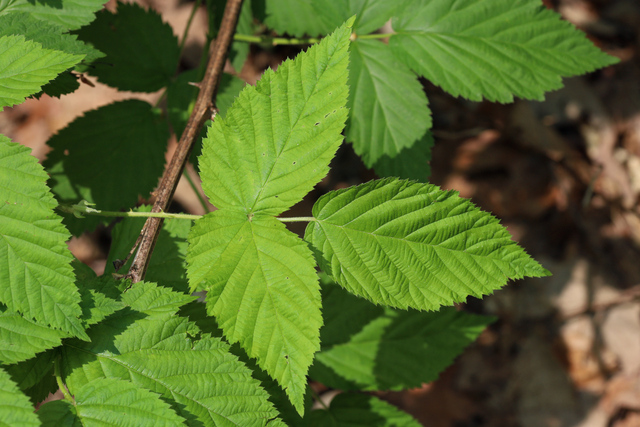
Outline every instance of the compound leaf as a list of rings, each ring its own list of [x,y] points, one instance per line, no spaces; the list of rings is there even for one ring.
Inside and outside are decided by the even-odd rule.
[[[324,427],[328,426],[337,427],[420,427],[419,423],[411,416],[392,405],[373,396],[362,394],[343,393],[338,395],[332,400],[328,409],[324,409],[312,411],[308,414],[305,425],[311,427]]]
[[[303,198],[328,172],[328,165],[342,141],[341,133],[347,116],[346,103],[348,92],[347,80],[348,50],[350,29],[346,23],[334,33],[295,58],[280,65],[277,72],[267,70],[255,87],[247,85],[223,119],[216,119],[203,142],[203,154],[200,158],[200,167],[204,190],[215,206],[219,208],[234,207],[248,214],[259,212],[276,216]]]
[[[10,426],[39,426],[38,418],[33,412],[33,408],[27,397],[22,393],[4,370],[0,369],[0,421],[3,425]]]
[[[164,153],[169,134],[166,122],[156,115],[149,103],[138,100],[124,100],[85,113],[55,135],[47,142],[53,150],[43,164],[51,176],[51,188],[61,202],[76,203],[83,199],[98,206],[101,210],[115,210],[136,205],[139,195],[147,196],[157,184],[165,163]],[[74,235],[95,227],[102,219],[90,217],[79,220],[67,214],[65,221]]]
[[[453,95],[479,101],[485,98],[492,101],[512,102],[514,96],[530,99],[543,100],[545,92],[560,88],[564,77],[582,74],[618,62],[616,58],[607,55],[593,46],[584,33],[576,29],[569,23],[560,19],[560,15],[544,7],[539,0],[498,0],[489,2],[482,0],[405,0],[398,8],[392,24],[396,34],[390,38],[389,45],[401,60],[414,70]]]
[[[23,35],[0,36],[0,86],[3,90],[0,94],[0,112],[4,107],[22,103],[26,97],[39,92],[41,87],[61,73],[77,64],[83,59],[84,55],[76,55],[50,49],[43,48],[41,44],[27,39]]]
[[[66,244],[69,234],[58,216],[53,211],[57,204],[46,185],[47,175],[35,157],[30,155],[30,149],[10,141],[7,137],[0,135],[0,267],[0,301],[12,311],[20,312],[27,319],[34,319],[38,323],[62,330],[84,339],[88,339],[80,320],[81,312],[80,303],[81,297],[74,283],[76,277],[70,264],[73,258]]]
[[[317,355],[309,373],[310,377],[330,387],[345,390],[397,390],[417,387],[435,380],[443,369],[450,365],[456,356],[479,335],[493,319],[458,311],[453,308],[443,308],[437,312],[404,311],[376,306],[365,300],[357,297],[334,285],[323,289],[323,300],[325,324],[321,330],[322,349]]]
[[[351,59],[349,79],[351,91],[348,105],[351,115],[346,134],[347,140],[353,142],[356,153],[360,155],[367,166],[371,167],[384,156],[394,158],[404,149],[408,149],[420,141],[431,126],[430,111],[427,106],[428,102],[420,84],[413,73],[402,63],[396,59],[387,45],[374,40],[360,40],[351,44]]]
[[[281,222],[272,217],[257,215],[248,220],[246,216],[235,211],[218,210],[197,221],[190,234],[187,257],[189,282],[193,290],[207,290],[207,306],[209,315],[213,315],[231,343],[239,342],[250,357],[257,359],[258,365],[280,383],[299,413],[303,412],[307,370],[313,359],[313,355],[319,348],[319,330],[322,323],[319,288],[313,257],[306,244],[286,229]],[[304,321],[300,321],[300,313],[304,313]]]
[[[495,217],[478,209],[470,201],[460,198],[454,191],[443,191],[433,185],[388,178],[341,190],[334,191],[322,196],[314,206],[313,213],[316,221],[309,223],[304,237],[316,249],[318,261],[322,269],[347,290],[374,302],[404,309],[410,307],[422,310],[435,310],[442,306],[464,301],[469,295],[480,297],[504,286],[508,279],[544,276],[550,274],[512,240],[508,232]]]
[[[45,403],[37,413],[44,426],[59,426],[62,419],[66,421],[65,425],[91,426],[96,425],[124,425],[147,426],[151,427],[162,426],[172,427],[178,425],[183,425],[185,420],[177,415],[159,395],[126,381],[112,378],[97,378],[79,388],[74,394],[75,405],[69,403],[50,405],[55,402]],[[65,415],[65,407],[68,412]]]
[[[88,72],[101,82],[119,89],[140,92],[153,92],[169,84],[176,70],[179,58],[179,50],[178,41],[170,26],[163,22],[159,14],[152,10],[146,10],[136,4],[119,3],[116,15],[104,9],[97,15],[97,19],[88,26],[82,28],[78,33],[80,39],[91,44],[107,55]]]
[[[200,333],[197,326],[170,312],[147,314],[131,309],[120,311],[90,329],[91,344],[73,340],[65,341],[62,350],[62,368],[65,382],[74,395],[86,385],[100,378],[115,378],[129,381],[137,387],[145,388],[162,396],[179,416],[185,418],[190,425],[226,425],[263,426],[277,414],[267,399],[268,395],[251,376],[251,372],[229,352],[229,345],[216,338]]]
[[[25,12],[36,18],[50,23],[59,25],[69,30],[74,30],[93,21],[95,17],[95,12],[103,8],[105,0],[40,0],[36,1],[30,0],[14,0],[8,7],[4,9],[0,5],[0,14],[8,13],[14,11],[18,11]]]

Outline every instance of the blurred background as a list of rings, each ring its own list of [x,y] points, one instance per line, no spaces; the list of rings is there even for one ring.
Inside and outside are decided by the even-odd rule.
[[[565,80],[565,88],[547,95],[545,102],[518,101],[509,105],[470,102],[452,97],[423,80],[433,114],[435,145],[433,153],[431,182],[447,189],[454,189],[500,218],[516,240],[554,275],[549,278],[518,281],[482,300],[470,300],[462,308],[472,312],[494,315],[499,318],[437,381],[418,389],[379,395],[406,410],[428,427],[516,426],[529,427],[640,427],[640,150],[640,0],[544,0],[545,5],[558,11],[563,17],[587,33],[597,46],[622,60],[618,65],[581,77]],[[137,98],[155,102],[161,94],[135,94],[115,91],[88,78],[95,85],[82,84],[79,91],[60,99],[46,97],[0,112],[0,132],[33,149],[33,154],[41,160],[47,157],[46,139],[82,113],[120,99]],[[376,176],[365,168],[349,146],[342,147],[329,175],[291,215],[305,215],[321,192],[364,182]],[[78,258],[102,274],[110,242],[108,227],[71,240],[70,248]],[[238,76],[253,84],[268,65],[274,68],[285,58],[295,56],[300,47],[251,48],[249,59]],[[140,0],[140,4],[156,9],[180,37],[194,3],[176,0]],[[205,39],[206,15],[201,9],[191,27],[182,64],[185,70],[197,66]],[[180,183],[173,208],[197,214],[204,213],[194,193],[186,183]],[[169,159],[176,145],[173,138],[166,155]]]

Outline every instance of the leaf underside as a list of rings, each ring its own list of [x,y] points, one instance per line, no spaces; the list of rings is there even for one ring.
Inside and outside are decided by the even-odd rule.
[[[308,225],[304,238],[315,248],[320,266],[344,288],[375,303],[405,309],[409,307],[424,310],[435,310],[442,306],[464,301],[469,295],[480,297],[504,286],[507,280],[548,275],[546,271],[512,240],[508,232],[495,217],[478,209],[469,201],[458,197],[457,192],[443,191],[433,185],[389,178],[342,190],[334,191],[321,197],[312,209],[316,220]]]

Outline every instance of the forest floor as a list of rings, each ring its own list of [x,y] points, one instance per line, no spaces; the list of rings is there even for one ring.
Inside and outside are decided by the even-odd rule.
[[[435,382],[410,391],[379,394],[411,413],[427,427],[640,427],[640,164],[640,0],[546,0],[546,4],[587,33],[596,45],[622,60],[619,64],[582,77],[566,79],[564,89],[548,94],[544,102],[519,101],[509,105],[470,102],[452,97],[424,80],[433,115],[435,144],[431,163],[433,184],[456,190],[486,210],[493,212],[532,256],[553,273],[553,277],[518,281],[482,300],[469,300],[463,309],[496,316],[498,320]],[[47,155],[46,139],[83,112],[116,100],[134,97],[156,102],[160,94],[143,95],[118,92],[96,83],[61,99],[43,98],[0,112],[0,132],[27,146],[42,160]],[[330,176],[321,184],[326,190],[359,183],[374,178],[348,146],[340,150]],[[70,246],[75,255],[100,273],[104,270],[109,243],[103,230],[71,240]],[[284,58],[298,52],[292,48],[253,49],[240,77],[253,84],[267,66],[276,66]],[[192,5],[174,0],[147,0],[139,3],[156,8],[173,27],[176,35],[181,35]],[[184,66],[193,67],[199,58],[206,28],[205,14],[198,14],[189,35]],[[203,213],[187,183],[181,183],[175,199],[188,212]],[[307,214],[314,200],[306,200],[294,208]],[[173,140],[167,154],[168,159],[176,145]]]

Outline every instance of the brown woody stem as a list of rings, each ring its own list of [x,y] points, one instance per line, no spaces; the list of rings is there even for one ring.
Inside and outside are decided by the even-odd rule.
[[[243,0],[228,0],[226,6],[218,35],[214,43],[210,47],[208,65],[194,107],[177,147],[162,177],[159,185],[155,193],[157,197],[151,212],[164,212],[170,203],[185,165],[188,159],[194,142],[202,126],[215,110],[214,100],[216,95],[219,82],[236,27]],[[135,283],[143,280],[158,236],[163,222],[163,218],[148,218],[138,239],[139,243],[138,249],[128,273],[125,277]]]

